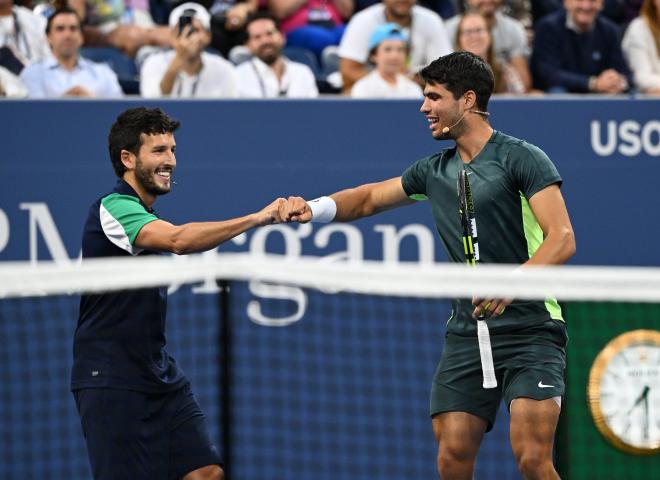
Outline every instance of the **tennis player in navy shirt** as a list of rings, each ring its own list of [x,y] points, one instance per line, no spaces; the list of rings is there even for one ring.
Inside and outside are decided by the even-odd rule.
[[[209,436],[204,417],[183,371],[165,349],[165,326],[167,303],[167,287],[156,287],[82,296],[78,323],[74,339],[74,357],[71,386],[80,416],[94,479],[151,480],[162,479],[215,480],[224,478],[219,455]],[[95,201],[89,211],[82,239],[83,258],[158,255],[164,252],[183,254],[209,250],[251,228],[280,222],[278,208],[284,200],[278,199],[258,212],[226,221],[191,223],[177,226],[160,219],[152,207],[158,196],[168,193],[176,163],[174,134],[180,124],[160,110],[141,108],[128,109],[116,119],[109,133],[109,153],[118,180],[114,190]]]

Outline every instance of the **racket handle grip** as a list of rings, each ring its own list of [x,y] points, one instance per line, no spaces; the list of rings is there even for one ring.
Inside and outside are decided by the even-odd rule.
[[[477,320],[477,332],[480,356],[481,360],[483,377],[483,388],[488,389],[497,388],[497,382],[494,367],[489,331],[485,321],[483,320]]]

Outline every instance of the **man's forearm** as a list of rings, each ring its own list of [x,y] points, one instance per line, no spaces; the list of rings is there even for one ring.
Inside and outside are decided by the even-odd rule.
[[[574,235],[572,229],[568,228],[558,228],[557,230],[549,233],[534,254],[524,265],[559,265],[564,263],[570,259],[575,252],[576,248]]]
[[[175,57],[170,64],[167,69],[161,80],[160,85],[161,95],[170,95],[173,89],[174,83],[181,68],[181,62]]]
[[[157,250],[168,251],[180,255],[206,251],[214,248],[221,244],[250,229],[259,226],[259,224],[256,214],[252,214],[226,221],[214,222],[197,222],[176,226],[163,242],[162,245],[157,245]]]

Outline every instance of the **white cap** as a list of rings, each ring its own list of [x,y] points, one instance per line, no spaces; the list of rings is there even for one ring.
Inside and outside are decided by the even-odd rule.
[[[194,11],[194,17],[198,19],[205,28],[210,31],[210,14],[204,6],[194,2],[186,2],[173,9],[169,17],[169,24],[170,28],[174,28],[178,26],[179,18],[187,11]]]

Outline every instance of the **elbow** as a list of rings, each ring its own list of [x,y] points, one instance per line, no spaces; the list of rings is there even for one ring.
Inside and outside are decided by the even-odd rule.
[[[168,246],[167,250],[171,253],[178,255],[184,255],[192,253],[195,253],[193,246],[189,240],[190,237],[185,235],[185,230],[184,226],[179,226],[181,227],[177,227],[171,236],[168,240]]]
[[[564,227],[561,232],[561,236],[563,248],[562,263],[566,262],[568,260],[575,254],[576,250],[576,245],[575,236],[573,230],[569,227]]]
[[[172,242],[169,251],[176,255],[186,255],[195,253],[199,253],[204,250],[199,248],[195,245],[188,241],[184,241],[183,239],[179,239]]]
[[[182,241],[176,239],[172,239],[168,248],[168,251],[176,255],[184,255],[190,253],[188,248],[187,247]]]
[[[185,248],[178,246],[172,246],[170,250],[170,252],[178,256],[185,255],[191,253],[192,253]]]

